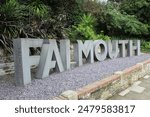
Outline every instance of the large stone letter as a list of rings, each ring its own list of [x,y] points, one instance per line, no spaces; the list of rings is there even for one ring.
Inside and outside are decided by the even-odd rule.
[[[111,59],[116,58],[118,55],[119,51],[118,44],[118,40],[113,40],[111,41],[107,41],[108,55]]]
[[[138,55],[139,57],[140,53],[140,40],[134,40],[134,43],[133,40],[129,40],[128,49],[128,54],[129,56],[133,56],[135,52],[135,55]]]
[[[95,56],[98,61],[102,61],[106,59],[107,53],[107,43],[106,45],[105,41],[101,40],[98,40],[94,41],[94,48]]]
[[[41,47],[43,42],[43,40],[41,39],[14,39],[13,45],[14,47],[14,55],[15,71],[15,79],[16,85],[21,86],[22,86],[31,82],[31,73],[30,68],[31,70],[31,65],[38,65],[39,63],[40,56],[29,56],[29,48],[32,47]]]
[[[120,53],[121,57],[126,57],[126,45],[128,42],[128,40],[119,40]]]
[[[57,40],[50,40],[50,44],[43,44],[41,54],[40,63],[39,61],[38,71],[36,77],[39,78],[44,78],[49,76],[49,73],[50,69],[55,68],[56,68],[56,64],[57,66],[57,70],[58,68],[60,72],[64,71],[64,69],[61,59],[58,47],[56,41]],[[57,61],[54,61],[55,60]]]
[[[75,47],[75,60],[80,67],[83,63],[82,58],[84,57],[82,55],[84,54],[87,59],[90,63],[93,63],[94,62],[93,51],[93,41],[91,40],[86,40],[83,45],[83,42],[81,40],[77,40],[78,43]]]
[[[70,40],[60,40],[60,53],[62,60],[63,65],[65,69],[66,70],[70,69]]]

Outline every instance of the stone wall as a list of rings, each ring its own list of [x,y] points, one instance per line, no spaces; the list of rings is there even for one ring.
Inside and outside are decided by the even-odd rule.
[[[60,96],[53,98],[59,100],[65,100],[63,99],[70,100],[74,100],[72,99],[79,100],[95,100],[100,99],[98,100],[108,99],[117,93],[118,93],[127,88],[131,85],[136,81],[145,76],[145,75],[150,73],[150,59],[140,63],[139,63],[133,66],[122,71],[115,72],[114,74],[109,77],[105,78],[104,79],[93,83],[83,87],[75,91],[71,91],[71,90],[63,92]]]
[[[13,56],[9,56],[5,57],[4,56],[2,57],[1,55],[0,60],[0,76],[1,76],[14,73],[14,67]]]

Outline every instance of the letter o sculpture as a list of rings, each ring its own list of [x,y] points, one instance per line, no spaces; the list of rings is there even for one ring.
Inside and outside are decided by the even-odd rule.
[[[107,53],[107,43],[106,45],[105,41],[101,40],[98,40],[94,41],[94,51],[95,57],[98,61],[102,61],[106,59]],[[99,52],[99,46],[101,48],[101,52]]]

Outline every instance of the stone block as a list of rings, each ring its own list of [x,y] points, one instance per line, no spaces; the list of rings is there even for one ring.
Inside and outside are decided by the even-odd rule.
[[[107,90],[105,91],[101,94],[101,98],[99,99],[104,100],[109,98],[113,95]]]
[[[68,99],[69,100],[78,100],[78,96],[76,91],[69,90],[64,92],[60,95]]]
[[[130,92],[130,89],[128,88],[119,93],[120,96],[124,96]]]
[[[150,78],[150,75],[147,75],[142,78],[146,79]]]
[[[141,93],[146,89],[143,87],[134,85],[130,87],[130,90],[136,92],[137,93]]]

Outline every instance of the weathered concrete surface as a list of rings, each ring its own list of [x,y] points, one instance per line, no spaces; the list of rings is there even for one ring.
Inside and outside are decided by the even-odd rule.
[[[136,91],[138,92],[134,91],[131,91],[125,95],[123,96],[119,96],[121,95],[117,94],[111,98],[109,99],[112,100],[150,100],[150,75],[149,78],[144,79],[146,78],[144,78],[140,80],[142,82],[138,85],[141,87],[144,87],[146,89],[144,91],[140,92]]]
[[[57,45],[56,41],[55,40],[51,40],[50,42],[50,46],[49,44],[43,44],[42,47],[41,55],[40,60],[38,67],[37,78],[45,78],[49,76],[49,73],[50,69],[55,68],[56,68],[55,71],[60,70],[58,71],[63,72],[64,70],[63,64],[61,58]],[[52,60],[53,58],[54,57],[55,57],[56,60]],[[54,56],[52,55],[54,54]]]
[[[109,40],[107,43],[108,53],[108,57],[112,58],[110,59],[117,58],[119,52],[118,45],[118,41],[116,40],[112,40],[114,41]],[[130,48],[129,50],[131,50]]]
[[[15,39],[13,44],[14,50],[14,59],[15,67],[15,71],[18,71],[16,72],[15,73],[15,81],[16,85],[21,86],[22,86],[31,82],[31,76],[30,67],[33,65],[38,65],[39,63],[40,56],[30,56],[29,53],[29,48],[32,47],[40,47],[42,45],[43,41],[42,39],[37,39],[39,40],[33,39]]]
[[[107,45],[105,41],[101,40],[97,40],[95,41],[94,42],[94,47],[95,45],[94,50],[95,58],[99,61],[104,61],[106,59],[107,53]],[[99,49],[100,48],[102,49]]]
[[[76,41],[78,42],[78,44],[74,44],[75,48],[74,52],[75,56],[74,54],[75,58],[76,63],[77,61],[78,66],[82,66],[83,64],[83,59],[82,61],[83,55],[84,54],[87,59],[88,62],[89,60],[89,63],[94,63],[93,48],[93,41],[92,40],[88,40],[83,43],[81,40]]]

